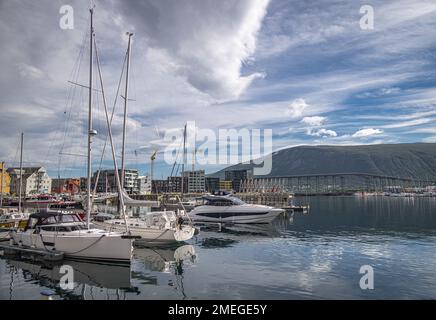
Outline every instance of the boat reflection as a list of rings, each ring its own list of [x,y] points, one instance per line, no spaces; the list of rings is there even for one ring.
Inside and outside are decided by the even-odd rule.
[[[150,247],[136,247],[134,251],[134,259],[138,262],[143,265],[146,270],[159,272],[181,274],[183,273],[183,263],[194,263],[196,258],[195,248],[191,245],[184,245],[179,247],[166,248],[158,247],[154,248]]]
[[[104,287],[106,294],[110,294],[109,289],[117,290],[116,294],[119,295],[118,289],[129,289],[131,285],[131,274],[129,266],[123,266],[99,264],[65,260],[60,264],[55,264],[38,261],[24,260],[13,257],[2,257],[7,263],[11,272],[11,277],[22,277],[25,282],[37,283],[41,286],[53,290],[53,296],[58,296],[64,299],[86,299],[86,289],[90,287],[91,293],[94,288],[103,289]],[[60,285],[61,278],[65,275],[65,272],[61,272],[61,266],[71,266],[74,271],[73,275],[74,289],[70,290],[63,290]],[[14,292],[13,285],[10,289],[11,294]]]
[[[193,245],[184,245],[178,247],[166,248],[158,247],[154,248],[146,247],[135,247],[133,268],[132,274],[136,281],[140,282],[142,286],[146,285],[159,286],[169,286],[173,288],[178,296],[184,300],[187,296],[184,284],[184,276],[186,267],[195,263],[197,257]]]
[[[196,238],[196,243],[203,248],[211,249],[218,248],[224,248],[233,246],[241,242],[252,241],[271,238],[280,238],[286,231],[289,225],[292,224],[292,219],[293,213],[277,217],[272,223],[266,224],[220,224],[214,223],[196,224],[200,229],[200,236]]]

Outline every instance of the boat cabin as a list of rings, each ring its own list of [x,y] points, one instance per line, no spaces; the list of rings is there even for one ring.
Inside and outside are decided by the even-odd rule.
[[[230,195],[224,196],[217,196],[207,195],[202,197],[202,201],[203,200],[201,205],[210,206],[232,206],[245,205],[246,203],[238,198],[235,197]]]
[[[25,231],[29,230],[33,230],[56,231],[61,232],[82,230],[86,229],[86,225],[79,215],[74,213],[64,213],[56,211],[49,211],[45,212],[40,212],[30,215],[26,226]]]

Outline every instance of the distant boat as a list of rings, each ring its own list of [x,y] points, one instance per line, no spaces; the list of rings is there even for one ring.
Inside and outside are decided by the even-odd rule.
[[[24,213],[20,213],[17,209],[0,209],[0,240],[9,239],[9,234],[13,229],[24,228],[27,223],[28,214]]]
[[[220,196],[207,195],[203,197],[203,204],[195,207],[193,210],[188,213],[189,217],[194,221],[207,222],[230,223],[270,223],[277,217],[284,212],[284,210],[262,205],[248,204],[232,195]]]
[[[46,208],[50,205],[55,204],[57,204],[61,202],[61,200],[54,196],[50,195],[38,195],[24,199],[24,207],[29,208]]]

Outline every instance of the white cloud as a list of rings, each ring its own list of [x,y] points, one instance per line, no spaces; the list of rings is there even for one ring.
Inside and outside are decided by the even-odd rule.
[[[301,122],[310,126],[319,126],[323,124],[326,120],[328,118],[324,117],[318,116],[313,116],[311,117],[304,117],[301,121]]]
[[[249,62],[256,51],[258,35],[270,0],[258,0],[186,1],[181,4],[176,4],[172,1],[167,0],[157,1],[146,0],[127,6],[123,2],[118,4],[121,10],[125,11],[135,26],[138,34],[146,34],[151,48],[162,51],[160,55],[161,60],[166,57],[170,60],[164,64],[177,66],[176,74],[184,78],[191,85],[198,90],[206,93],[218,100],[231,100],[239,97],[255,79],[265,77],[264,73],[256,71],[242,75],[241,70],[245,63]]]
[[[416,119],[414,120],[401,122],[382,126],[383,128],[387,128],[391,129],[408,127],[412,126],[416,126],[424,124],[431,122],[435,120],[434,118],[423,118],[421,119]]]
[[[337,137],[337,133],[335,131],[326,129],[321,129],[317,130],[308,130],[308,135],[319,137],[327,138],[328,137]]]
[[[22,63],[18,65],[18,71],[21,77],[26,78],[24,79],[35,80],[40,79],[44,77],[44,72],[38,68],[34,66],[25,64],[26,63]]]
[[[298,118],[302,116],[305,109],[309,106],[304,99],[300,98],[293,100],[292,102],[288,107],[287,113],[293,118]]]
[[[356,132],[351,136],[354,137],[366,137],[374,135],[381,134],[383,133],[383,131],[379,129],[367,128],[369,129],[362,129]]]
[[[384,87],[386,88],[381,88],[377,90],[373,91],[370,91],[366,92],[356,95],[359,98],[376,98],[391,95],[399,94],[401,91],[401,89],[397,87]]]

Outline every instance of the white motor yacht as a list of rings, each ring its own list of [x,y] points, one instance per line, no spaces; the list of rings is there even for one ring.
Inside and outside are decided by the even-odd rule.
[[[285,211],[284,210],[262,205],[255,205],[246,203],[232,195],[219,196],[207,195],[203,197],[203,203],[195,207],[188,215],[193,221],[206,222],[229,223],[269,223]]]
[[[85,222],[81,219],[79,215],[74,213],[65,213],[54,211],[47,211],[30,215],[26,228],[22,231],[15,230],[11,232],[11,237],[16,245],[50,251],[54,250],[63,252],[66,258],[116,263],[130,263],[133,249],[131,238],[123,236],[121,233],[109,232],[94,228],[88,228]]]
[[[128,225],[130,235],[141,238],[136,241],[138,242],[151,245],[162,244],[170,244],[176,242],[182,242],[190,239],[195,235],[196,228],[190,225],[183,224],[183,219],[178,218],[174,211],[160,211],[147,213],[144,217],[120,219],[114,219],[114,216],[106,214],[101,214],[94,217],[93,225],[108,231],[125,232],[126,228],[126,220]]]

